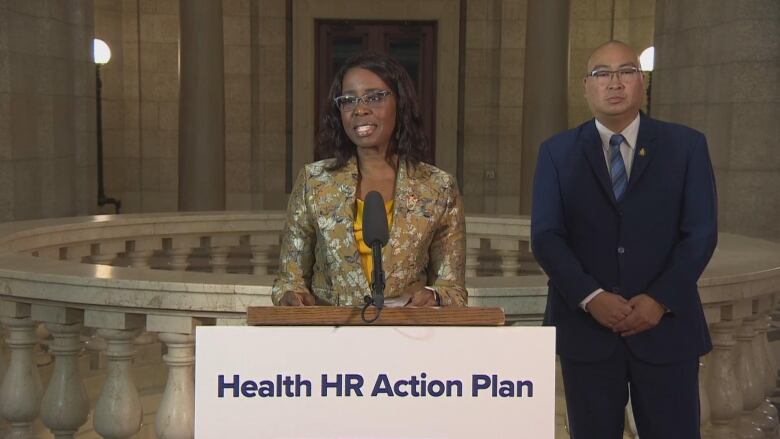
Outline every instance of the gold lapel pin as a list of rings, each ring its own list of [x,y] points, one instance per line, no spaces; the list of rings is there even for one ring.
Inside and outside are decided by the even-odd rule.
[[[646,154],[647,153],[645,148],[644,147],[640,147],[639,152],[638,151],[639,156],[644,157]]]

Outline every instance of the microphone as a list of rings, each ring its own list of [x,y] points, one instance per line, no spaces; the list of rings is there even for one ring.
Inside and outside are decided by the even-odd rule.
[[[372,250],[372,259],[373,263],[372,280],[371,288],[372,292],[371,300],[378,309],[382,309],[384,302],[384,293],[385,283],[381,250],[383,246],[387,244],[389,237],[389,233],[387,219],[383,197],[378,191],[371,191],[366,196],[364,204],[363,219],[363,240]]]

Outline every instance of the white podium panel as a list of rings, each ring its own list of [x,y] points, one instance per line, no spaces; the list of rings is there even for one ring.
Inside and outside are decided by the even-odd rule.
[[[477,438],[554,439],[555,363],[553,328],[530,327],[198,327],[196,335],[196,390],[195,437],[201,439],[253,438],[284,439],[471,439]]]

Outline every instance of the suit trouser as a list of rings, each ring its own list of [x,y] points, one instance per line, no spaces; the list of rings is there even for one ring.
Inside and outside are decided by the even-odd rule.
[[[606,359],[594,362],[582,362],[560,358],[564,382],[571,439],[621,439],[624,427],[624,411],[630,394],[634,416],[640,439],[700,439],[699,426],[700,418],[699,407],[698,378],[699,358],[695,357],[669,364],[657,365],[641,361],[632,354],[625,341],[621,339],[612,355]]]

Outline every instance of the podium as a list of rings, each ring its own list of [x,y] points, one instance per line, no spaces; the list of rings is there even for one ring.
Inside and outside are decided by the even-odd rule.
[[[282,326],[286,325],[307,326],[458,326],[502,326],[506,323],[502,308],[492,307],[426,307],[422,308],[406,307],[385,307],[376,321],[369,323],[364,322],[361,317],[361,308],[353,307],[317,306],[305,306],[303,307],[249,307],[247,313],[247,325],[254,326]],[[372,307],[366,311],[367,318],[373,318],[376,314],[376,309]]]
[[[246,327],[202,326],[196,329],[196,395],[195,438],[249,437],[263,439],[449,439],[495,438],[554,439],[555,363],[554,328],[505,326],[504,312],[498,308],[385,308],[377,320],[369,324],[361,320],[361,308],[311,306],[307,307],[249,307]],[[375,309],[368,309],[365,317],[372,319]]]

